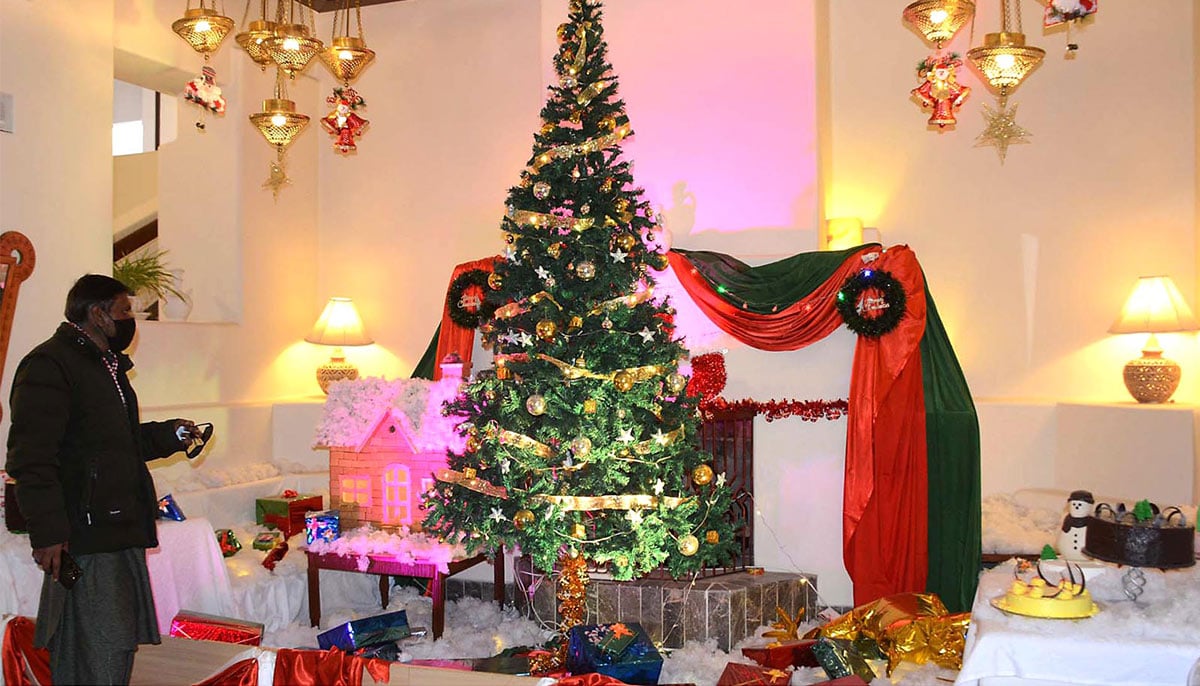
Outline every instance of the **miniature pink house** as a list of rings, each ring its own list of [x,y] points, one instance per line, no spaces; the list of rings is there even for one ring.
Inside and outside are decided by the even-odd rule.
[[[314,446],[329,448],[330,507],[340,511],[343,530],[369,522],[377,526],[411,526],[423,520],[422,494],[433,487],[435,470],[445,467],[447,449],[461,450],[463,439],[453,431],[460,418],[441,416],[442,403],[457,396],[462,377],[460,372],[443,365],[443,378],[436,382],[418,379],[390,381],[373,377],[331,384]]]

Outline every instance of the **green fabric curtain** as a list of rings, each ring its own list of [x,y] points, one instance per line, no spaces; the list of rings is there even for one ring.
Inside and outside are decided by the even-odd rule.
[[[976,411],[965,379],[935,305],[926,280],[926,325],[921,347],[927,434],[927,462],[929,485],[929,566],[927,590],[938,594],[951,612],[969,611],[971,607],[981,566],[981,490],[979,426]]]
[[[435,332],[422,357],[416,366],[410,378],[420,378],[429,380],[433,380],[438,361],[436,355],[441,329],[440,324]]]
[[[707,251],[673,250],[688,258],[702,273],[705,279],[726,289],[721,295],[733,295],[738,300],[734,304],[741,307],[744,302],[748,311],[764,315],[784,309],[807,296],[821,284],[851,255],[861,250],[862,245],[842,251],[825,251],[802,253],[764,265],[752,267],[728,255]]]

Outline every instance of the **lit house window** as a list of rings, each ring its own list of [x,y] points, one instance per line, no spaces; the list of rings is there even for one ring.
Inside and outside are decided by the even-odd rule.
[[[410,470],[406,465],[398,464],[390,464],[384,471],[382,491],[383,495],[383,524],[406,524],[411,523],[410,495],[411,483]]]
[[[341,484],[341,501],[344,503],[357,503],[363,506],[371,506],[371,500],[370,486],[371,482],[370,477],[366,475],[351,475],[342,477]]]

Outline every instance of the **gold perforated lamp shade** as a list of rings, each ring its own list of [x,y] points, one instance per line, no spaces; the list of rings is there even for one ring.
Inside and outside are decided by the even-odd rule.
[[[1045,54],[1043,49],[1025,45],[1025,34],[1017,32],[986,33],[983,46],[974,48],[968,51],[967,55],[972,64],[982,73],[990,85],[1002,93],[1006,93],[1016,88],[1029,73],[1042,62]]]
[[[1196,331],[1200,326],[1179,290],[1169,276],[1148,276],[1139,278],[1133,291],[1126,301],[1120,315],[1110,328],[1108,333],[1150,333],[1141,357],[1129,362],[1124,369],[1124,379],[1126,387],[1134,398],[1140,403],[1160,403],[1168,401],[1178,386],[1182,371],[1174,361],[1163,358],[1155,333]]]
[[[286,147],[306,126],[310,119],[307,115],[296,112],[295,102],[288,99],[277,98],[263,101],[263,110],[250,115],[250,120],[268,142],[280,148]]]
[[[236,35],[235,39],[237,43],[250,57],[253,61],[261,66],[264,70],[273,61],[264,46],[265,41],[273,37],[276,23],[264,19],[252,21],[247,25],[246,30]]]
[[[969,0],[920,0],[907,6],[902,13],[904,21],[916,28],[930,42],[940,47],[943,42],[950,40],[956,32],[974,16],[975,4]]]
[[[313,328],[305,338],[307,342],[334,347],[330,361],[317,369],[317,380],[323,392],[328,392],[329,385],[335,381],[343,379],[352,380],[358,378],[358,369],[346,361],[342,350],[342,346],[360,346],[373,344],[373,340],[365,329],[363,322],[350,298],[333,297],[327,304]]]
[[[366,47],[365,42],[360,38],[352,36],[339,36],[333,38],[332,44],[321,51],[320,58],[337,80],[343,83],[348,84],[356,79],[361,73],[375,58],[375,52]]]
[[[207,56],[219,48],[225,37],[234,28],[234,21],[230,18],[222,15],[214,9],[207,7],[201,2],[199,8],[186,8],[184,17],[172,23],[172,30],[177,34],[195,50]]]
[[[304,71],[314,56],[322,50],[324,43],[310,35],[309,27],[302,24],[282,24],[275,27],[274,36],[262,42],[263,48],[274,62],[291,78]]]

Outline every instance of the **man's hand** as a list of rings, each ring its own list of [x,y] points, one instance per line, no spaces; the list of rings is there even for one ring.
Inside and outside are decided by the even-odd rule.
[[[174,428],[176,435],[182,442],[186,443],[201,438],[201,432],[193,421],[186,419],[177,419],[174,423]]]
[[[51,574],[53,579],[57,582],[61,566],[62,552],[67,549],[67,543],[60,543],[46,547],[33,549],[33,557],[36,563],[42,570]]]

